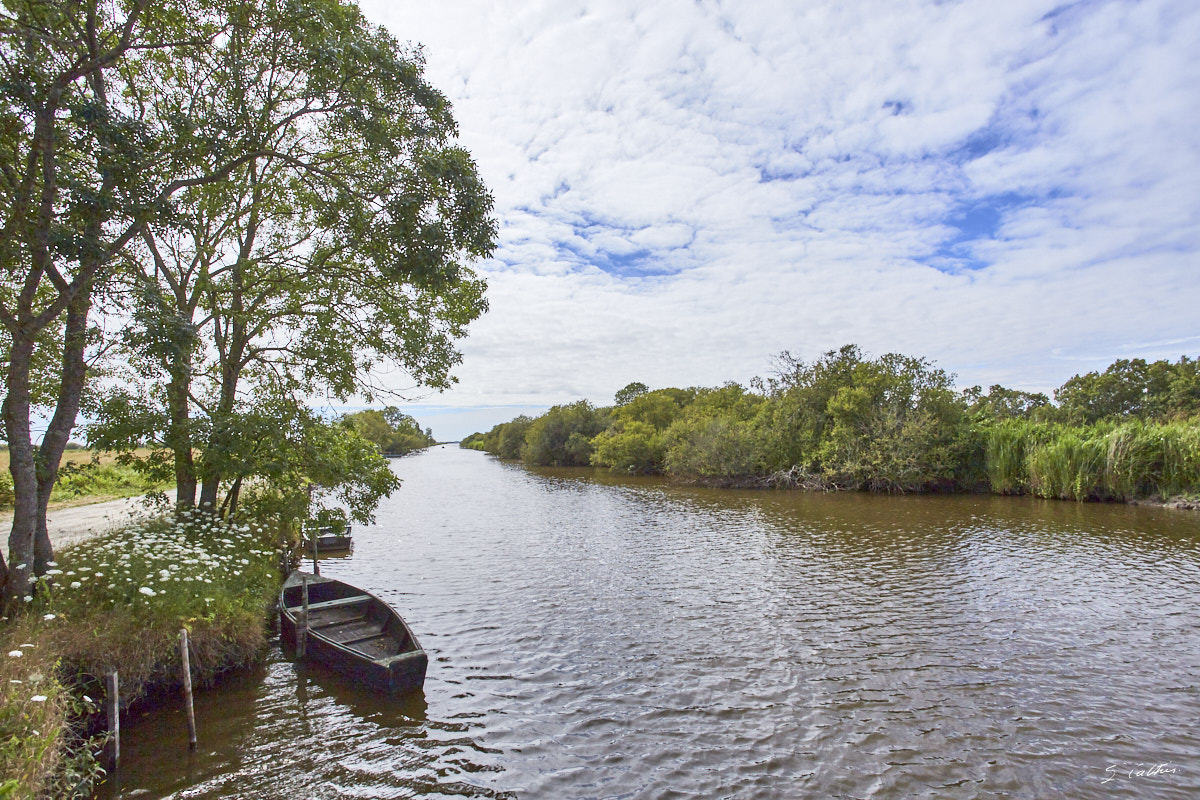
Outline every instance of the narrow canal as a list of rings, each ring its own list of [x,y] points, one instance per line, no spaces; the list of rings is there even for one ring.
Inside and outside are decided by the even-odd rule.
[[[287,661],[275,647],[264,666],[196,699],[201,747],[189,755],[182,714],[166,710],[125,720],[119,796],[131,798],[337,798],[506,797],[536,800],[599,798],[1195,798],[1200,792],[1200,513],[977,496],[931,497],[755,493],[679,488],[655,479],[624,479],[593,471],[532,471],[450,446],[392,462],[405,484],[380,510],[376,525],[357,528],[353,555],[322,561],[322,572],[375,591],[403,614],[432,658],[424,692],[395,703]]]

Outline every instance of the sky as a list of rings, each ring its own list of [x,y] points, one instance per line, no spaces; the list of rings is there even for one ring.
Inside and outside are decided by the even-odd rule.
[[[405,409],[444,441],[579,398],[606,406],[623,385],[713,386],[770,374],[772,357],[785,349],[807,360],[851,342],[875,357],[891,351],[925,358],[957,376],[956,383],[1049,392],[1075,374],[1104,368],[1117,358],[1175,359],[1200,352],[1200,4],[1192,0],[1004,0],[735,0],[521,0],[361,0],[366,17],[424,50],[427,78],[452,101],[460,137],[494,196],[499,235],[493,257],[474,266],[488,282],[489,312],[471,326],[453,390],[417,396]]]

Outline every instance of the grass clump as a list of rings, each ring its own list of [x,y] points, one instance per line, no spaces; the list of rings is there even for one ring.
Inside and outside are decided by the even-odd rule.
[[[86,740],[80,720],[97,711],[96,701],[84,691],[74,691],[64,684],[56,652],[39,636],[41,625],[48,620],[28,615],[0,627],[0,798],[7,800],[47,797],[86,797],[95,780],[103,773],[95,756],[101,742]]]
[[[180,628],[188,628],[193,682],[208,685],[223,671],[258,659],[266,643],[266,618],[280,582],[275,532],[259,524],[231,523],[199,513],[184,512],[177,520],[160,519],[98,537],[63,550],[17,618],[0,627],[5,698],[0,716],[0,799],[72,794],[62,788],[76,774],[86,786],[94,761],[80,757],[79,741],[106,672],[119,671],[122,705],[126,707],[145,695],[150,686],[173,687],[182,683],[178,645]]]

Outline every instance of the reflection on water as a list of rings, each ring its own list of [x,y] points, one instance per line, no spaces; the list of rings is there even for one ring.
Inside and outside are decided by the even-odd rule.
[[[440,448],[392,463],[405,485],[380,511],[377,525],[358,529],[353,557],[322,561],[322,572],[372,590],[400,609],[432,657],[424,692],[399,703],[356,691],[337,679],[296,667],[275,650],[265,667],[197,700],[201,747],[189,757],[181,715],[166,711],[124,723],[122,797],[293,797],[748,798],[837,797],[1182,798],[1200,795],[1200,516],[1180,512],[989,497],[886,497],[709,491],[584,471],[530,471],[457,448]]]

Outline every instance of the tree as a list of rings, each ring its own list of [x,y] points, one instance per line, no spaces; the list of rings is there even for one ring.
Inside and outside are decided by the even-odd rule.
[[[454,144],[455,125],[445,98],[423,80],[420,52],[404,52],[385,31],[368,25],[356,7],[328,0],[310,0],[301,6],[264,0],[231,6],[225,44],[199,55],[178,85],[162,86],[151,100],[171,120],[200,102],[207,109],[205,139],[236,137],[252,154],[225,183],[197,187],[181,195],[178,212],[144,228],[140,269],[133,275],[139,309],[126,342],[130,350],[155,356],[133,362],[156,389],[144,402],[161,409],[156,421],[167,423],[160,445],[172,451],[180,506],[191,506],[201,481],[199,505],[217,508],[224,476],[214,455],[235,435],[246,380],[252,388],[268,378],[296,394],[324,391],[343,400],[355,392],[372,397],[371,370],[381,362],[400,367],[418,383],[440,389],[454,382],[449,370],[462,359],[454,343],[486,307],[484,286],[467,263],[490,252],[495,234],[490,198],[468,154]],[[99,425],[96,441],[117,442]],[[196,156],[204,169],[214,156],[201,152]],[[117,398],[110,407],[121,410],[129,400]]]
[[[877,359],[857,363],[851,372],[849,383],[839,388],[829,400],[826,411],[830,424],[818,450],[825,475],[836,484],[881,491],[910,491],[953,482],[957,460],[956,448],[964,417],[962,403],[952,388],[952,377],[940,369],[934,368],[926,359],[887,354]]]
[[[592,439],[607,427],[607,421],[589,402],[581,400],[571,404],[553,407],[530,424],[525,435],[525,443],[521,453],[522,459],[531,464],[547,466],[585,466],[590,464],[593,448]]]
[[[640,382],[631,382],[616,393],[614,401],[617,406],[622,406],[627,404],[635,398],[649,391],[648,385]]]
[[[1044,394],[1008,389],[997,384],[990,387],[986,396],[978,385],[962,391],[963,400],[967,403],[969,413],[980,420],[997,421],[1015,418],[1028,419],[1051,410],[1050,399]]]
[[[142,108],[128,101],[127,88],[149,76],[173,54],[209,43],[218,33],[196,0],[134,1],[125,6],[92,0],[26,0],[0,10],[0,284],[0,321],[7,334],[8,361],[2,410],[16,500],[9,547],[15,570],[0,560],[5,601],[30,594],[34,575],[42,573],[52,556],[44,515],[63,451],[75,423],[87,370],[85,352],[93,290],[125,246],[138,234],[148,216],[162,209],[181,188],[220,178],[237,160],[222,160],[211,174],[170,169],[171,143],[156,138],[146,126]],[[62,327],[62,350],[54,411],[39,447],[33,445],[30,415],[35,400],[34,369],[49,330]]]
[[[672,475],[720,482],[737,482],[761,474],[764,469],[760,432],[757,422],[765,398],[736,383],[730,382],[720,387],[696,390],[694,399],[663,434],[665,446],[664,469]]]
[[[804,471],[815,474],[821,472],[820,449],[832,424],[828,411],[829,402],[839,390],[852,383],[854,370],[866,358],[857,345],[848,344],[835,351],[828,351],[810,364],[786,351],[775,358],[775,375],[768,380],[769,403],[762,408],[760,426],[765,433],[764,445],[767,464],[770,469],[784,471],[797,467]]]
[[[326,422],[289,395],[261,397],[254,410],[238,420],[238,428],[242,435],[233,440],[234,447],[221,451],[221,470],[231,478],[231,490],[226,496],[225,513],[234,514],[243,493],[247,496],[256,512],[285,520],[308,517],[310,504],[309,486],[317,488],[315,500],[324,494],[331,494],[346,507],[354,519],[369,523],[380,500],[399,487],[400,482],[374,444],[357,433],[352,425],[344,421]]]
[[[367,410],[346,415],[345,420],[365,439],[375,444],[381,453],[389,455],[400,455],[432,445],[434,441],[431,430],[423,432],[414,418],[401,412],[395,407],[387,407],[383,411]]]
[[[630,473],[654,473],[662,471],[667,448],[664,432],[679,416],[684,405],[691,402],[694,393],[673,389],[666,389],[635,394],[611,411],[611,426],[593,440],[592,464]]]
[[[501,458],[508,459],[517,459],[521,458],[526,439],[526,435],[534,420],[526,415],[520,415],[509,422],[495,426],[485,439],[485,449]]]
[[[0,263],[4,289],[0,311],[10,356],[2,411],[16,498],[9,554],[27,569],[8,574],[5,598],[26,595],[51,556],[44,509],[81,399],[92,291],[127,261],[143,267],[130,295],[139,329],[126,343],[141,352],[145,393],[115,400],[115,407],[134,405],[168,421],[158,443],[173,455],[177,486],[186,505],[202,479],[201,500],[217,507],[219,485],[237,480],[220,471],[238,447],[238,424],[255,413],[255,399],[279,391],[297,394],[326,388],[339,398],[365,388],[369,368],[382,361],[398,364],[423,385],[442,388],[460,357],[453,344],[485,307],[484,286],[465,263],[490,251],[495,233],[490,201],[466,152],[453,145],[454,125],[446,99],[424,81],[419,53],[403,55],[390,35],[366,25],[357,7],[330,0],[196,0],[130,1],[127,6],[91,0],[28,0],[0,14]],[[56,409],[39,448],[31,437],[32,375],[39,344],[58,325],[64,342]],[[203,455],[199,464],[189,462],[197,444]]]
[[[1197,362],[1184,356],[1175,364],[1164,360],[1148,362],[1143,359],[1121,359],[1114,362],[1102,373],[1093,371],[1082,375],[1075,375],[1053,393],[1064,417],[1075,424],[1090,424],[1103,419],[1132,418],[1147,420],[1177,415],[1188,415],[1200,410],[1200,382],[1197,378]]]

